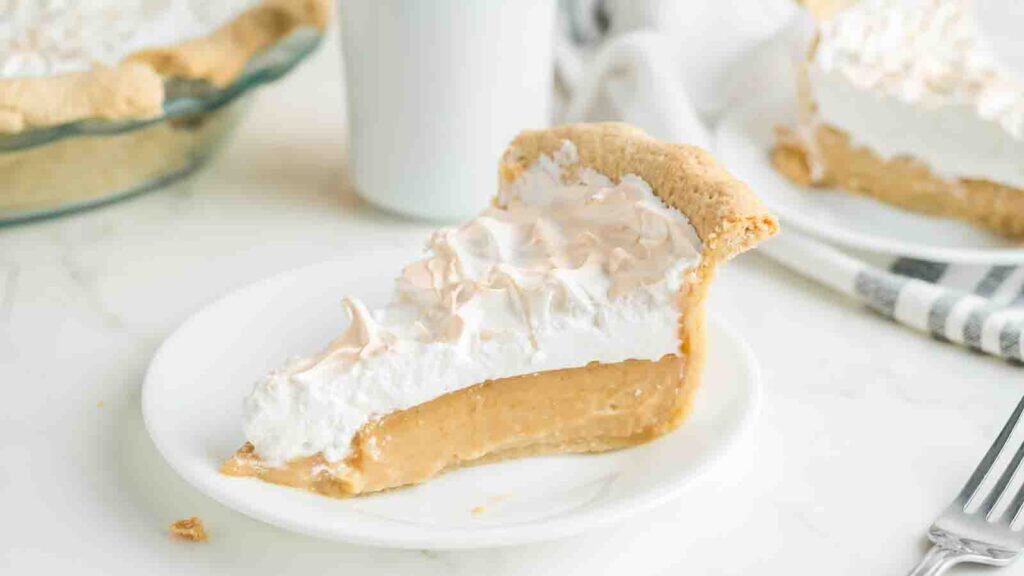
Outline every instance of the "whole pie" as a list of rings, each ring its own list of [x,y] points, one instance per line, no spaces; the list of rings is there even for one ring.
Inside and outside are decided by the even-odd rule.
[[[331,0],[231,0],[212,2],[197,0],[99,0],[60,2],[33,0],[0,3],[0,135],[88,119],[115,120],[152,117],[160,113],[164,102],[164,80],[170,78],[205,81],[217,86],[227,85],[240,74],[251,56],[302,26],[325,28],[330,16]]]
[[[799,89],[800,118],[797,130],[781,129],[772,157],[777,169],[800,184],[837,187],[917,212],[962,220],[1009,237],[1024,238],[1024,81],[1001,65],[974,22],[974,0],[861,0],[821,23],[819,34],[808,55]]]
[[[733,178],[702,149],[662,143],[625,124],[592,124],[521,133],[502,156],[499,192],[493,206],[469,222],[433,233],[425,257],[403,268],[390,305],[373,311],[354,298],[344,299],[352,324],[317,356],[294,359],[257,383],[245,402],[245,445],[221,466],[224,474],[255,477],[332,496],[357,495],[421,482],[443,471],[466,465],[537,454],[604,451],[643,443],[676,428],[684,420],[700,379],[705,352],[704,299],[717,265],[775,233],[778,224],[743,183]]]

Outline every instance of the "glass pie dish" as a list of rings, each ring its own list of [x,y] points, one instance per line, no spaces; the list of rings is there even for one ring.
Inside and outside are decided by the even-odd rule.
[[[241,75],[224,87],[203,81],[169,78],[164,81],[165,100],[161,114],[143,119],[115,120],[88,119],[11,134],[0,134],[0,225],[55,216],[116,201],[158,188],[187,176],[205,163],[229,136],[246,109],[255,88],[280,78],[315,50],[321,41],[322,31],[312,27],[302,27],[250,57]]]

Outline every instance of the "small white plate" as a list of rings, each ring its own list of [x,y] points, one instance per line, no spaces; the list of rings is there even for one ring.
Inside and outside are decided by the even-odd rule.
[[[716,153],[732,173],[748,183],[769,207],[788,225],[824,240],[843,246],[875,252],[951,263],[1012,264],[1024,262],[1024,247],[964,223],[948,219],[928,217],[899,209],[869,198],[837,190],[821,189],[810,190],[790,182],[775,171],[770,162],[769,153],[774,141],[773,128],[778,125],[795,126],[795,101],[761,96],[733,110],[719,125],[716,135]]]
[[[218,465],[243,443],[241,404],[256,379],[291,354],[315,351],[341,331],[347,321],[338,299],[345,293],[359,295],[372,304],[382,304],[391,291],[391,280],[371,272],[381,265],[365,256],[320,264],[270,278],[232,293],[195,314],[165,341],[151,363],[143,387],[142,406],[147,429],[160,452],[178,473],[205,494],[247,515],[297,532],[354,543],[392,547],[450,549],[520,544],[573,534],[667,501],[727,451],[750,424],[759,404],[760,386],[757,364],[745,342],[718,322],[709,322],[709,355],[704,380],[691,416],[679,430],[648,444],[631,449],[598,455],[538,457],[467,468],[446,474],[422,485],[354,499],[334,499],[245,478],[228,477],[218,473]]]

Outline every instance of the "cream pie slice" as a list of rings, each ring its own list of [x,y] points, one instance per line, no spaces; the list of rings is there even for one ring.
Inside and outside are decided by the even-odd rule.
[[[701,149],[658,142],[630,126],[598,123],[524,133],[515,139],[501,160],[499,193],[492,207],[463,225],[434,232],[424,258],[405,267],[390,305],[373,311],[355,299],[344,300],[352,321],[346,332],[317,356],[294,360],[257,383],[245,403],[245,445],[222,465],[223,474],[255,477],[332,496],[358,495],[421,482],[447,469],[499,459],[549,453],[606,451],[642,443],[680,426],[700,379],[705,347],[703,301],[717,265],[774,233],[778,224],[744,184],[736,180]]]
[[[800,124],[796,131],[781,129],[772,158],[777,169],[799,184],[836,187],[921,213],[959,219],[1008,237],[1024,238],[1024,82],[999,64],[973,19],[974,0],[862,0],[821,23],[817,39],[810,50],[799,90]]]

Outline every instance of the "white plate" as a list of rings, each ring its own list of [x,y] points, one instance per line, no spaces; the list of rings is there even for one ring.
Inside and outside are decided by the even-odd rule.
[[[381,267],[367,256],[321,264],[286,273],[239,290],[199,311],[166,340],[152,361],[144,383],[142,405],[146,426],[160,452],[178,473],[205,494],[249,516],[302,533],[354,543],[405,548],[465,548],[519,544],[569,535],[669,500],[729,448],[754,417],[760,396],[758,366],[744,341],[716,321],[709,322],[710,351],[705,377],[690,418],[679,430],[647,445],[602,455],[540,457],[473,467],[446,474],[420,486],[346,500],[332,499],[247,478],[234,478],[218,474],[218,464],[243,443],[241,402],[256,379],[291,354],[315,351],[336,335],[347,321],[338,300],[342,294],[357,294],[372,304],[382,304],[392,288],[390,280],[370,271]]]
[[[790,182],[775,171],[770,162],[769,151],[774,141],[773,127],[777,125],[795,126],[795,104],[792,99],[757,98],[734,110],[721,122],[716,134],[716,150],[719,157],[737,177],[747,182],[784,223],[826,241],[852,248],[881,253],[954,263],[1009,264],[1024,262],[1024,247],[961,222],[907,212],[872,199],[836,190],[820,189],[810,190]]]

